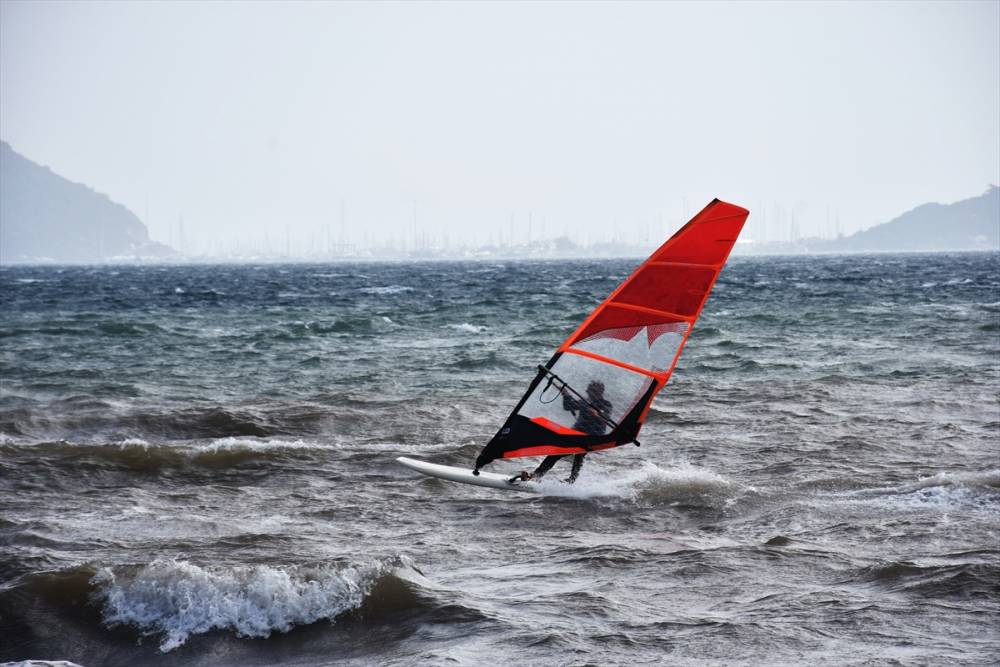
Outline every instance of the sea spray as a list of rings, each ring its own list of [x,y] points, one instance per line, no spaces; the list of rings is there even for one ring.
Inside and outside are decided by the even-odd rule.
[[[584,472],[575,484],[569,485],[559,482],[559,468],[554,469],[540,484],[544,495],[583,498],[622,498],[645,504],[669,504],[678,503],[713,507],[726,505],[741,491],[753,491],[752,487],[734,483],[716,472],[684,462],[661,466],[649,461],[643,461],[641,466],[624,474],[607,474],[593,466],[584,468]]]

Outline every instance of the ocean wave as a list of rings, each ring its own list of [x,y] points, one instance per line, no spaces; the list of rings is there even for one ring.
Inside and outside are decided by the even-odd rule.
[[[353,317],[339,317],[325,321],[305,321],[283,322],[278,325],[259,330],[252,335],[251,339],[254,343],[280,341],[297,341],[316,336],[324,336],[330,334],[366,334],[383,332],[395,328],[395,324],[388,316],[357,316]]]
[[[146,635],[160,636],[160,651],[168,652],[182,645],[192,636],[215,630],[229,630],[242,637],[268,638],[273,632],[288,632],[293,626],[310,624],[325,619],[331,620],[348,611],[360,607],[377,579],[392,569],[384,562],[345,567],[327,564],[278,567],[263,565],[230,567],[202,566],[180,560],[157,560],[136,570],[125,568],[101,568],[90,581],[97,589],[95,597],[103,605],[102,618],[107,627],[123,625],[133,626]]]
[[[468,333],[478,334],[487,331],[487,327],[468,323],[462,323],[460,324],[447,324],[442,328],[448,328]]]
[[[382,286],[361,288],[360,290],[362,293],[374,295],[390,295],[413,291],[414,288],[406,286],[396,285],[390,285],[388,286]]]
[[[7,663],[7,662],[0,664],[0,667],[83,667],[76,663],[63,660],[41,660],[33,659],[23,661]]]
[[[545,555],[545,561],[550,562],[557,562],[566,564],[596,567],[618,567],[633,564],[645,564],[656,558],[657,554],[648,550],[616,544],[601,544],[599,545],[563,547]]]
[[[940,473],[919,479],[916,483],[902,486],[901,491],[915,490],[938,487],[953,487],[960,486],[973,488],[994,489],[1000,490],[1000,469],[982,471],[968,472],[948,472]]]
[[[945,512],[959,509],[994,512],[1000,509],[1000,469],[970,472],[940,473],[896,486],[843,492],[836,495],[835,501],[855,504],[876,505],[881,509],[895,509],[899,511],[925,511],[929,510]],[[829,497],[821,502],[829,502]]]
[[[28,622],[34,606],[43,602],[48,614],[75,614],[88,609],[84,617],[107,628],[130,627],[144,636],[157,638],[160,650],[167,653],[185,644],[191,637],[213,631],[229,631],[240,637],[262,638],[323,620],[331,621],[350,612],[362,618],[420,607],[431,613],[441,604],[432,600],[434,585],[422,576],[407,556],[398,557],[353,564],[327,562],[292,565],[205,565],[177,559],[158,559],[146,564],[105,566],[83,565],[61,570],[24,575],[0,589],[0,607]],[[474,609],[445,604],[463,616],[484,617]]]
[[[156,471],[165,468],[192,464],[212,468],[225,468],[256,460],[271,460],[312,454],[337,448],[335,444],[321,443],[299,439],[293,440],[226,437],[199,443],[154,443],[138,438],[130,438],[112,443],[78,443],[63,441],[30,443],[9,441],[0,443],[0,450],[10,455],[28,452],[34,457],[45,456],[55,459],[64,459],[73,471],[80,459],[88,459],[109,465],[140,471]]]
[[[213,408],[182,410],[160,413],[148,413],[122,416],[115,420],[123,428],[133,428],[143,433],[159,434],[178,437],[209,438],[217,437],[250,436],[262,437],[281,434],[283,430],[264,416],[252,411],[242,410],[237,411],[217,407]]]
[[[267,410],[250,407],[239,408],[214,406],[156,411],[128,411],[128,406],[99,401],[87,396],[63,398],[55,411],[57,418],[40,408],[27,409],[19,408],[0,413],[0,429],[10,434],[56,439],[87,436],[92,439],[103,435],[109,439],[119,440],[123,436],[133,436],[183,440],[234,437],[266,437],[315,433],[330,416],[330,411],[322,406],[297,407]],[[60,415],[71,400],[74,411]]]
[[[922,597],[973,597],[994,598],[1000,591],[1000,566],[994,563],[970,563],[938,565],[904,561],[893,561],[880,563],[863,569],[857,576],[857,580],[874,584],[894,592],[916,594]]]
[[[191,446],[197,455],[214,454],[222,452],[266,452],[303,450],[307,451],[337,449],[337,445],[304,441],[300,439],[294,441],[277,439],[262,440],[247,438],[238,438],[226,437],[207,443]]]

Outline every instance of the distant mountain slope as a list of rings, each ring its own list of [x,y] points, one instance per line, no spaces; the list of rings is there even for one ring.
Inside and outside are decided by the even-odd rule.
[[[945,250],[1000,249],[1000,188],[992,185],[983,195],[946,205],[934,203],[924,204],[890,221],[830,243],[830,249],[851,252],[878,251],[924,251]]]
[[[16,153],[6,142],[0,142],[0,262],[60,262],[81,263],[149,258],[164,259],[176,256],[176,252],[167,246],[151,241],[146,226],[126,207],[84,185],[72,182]]]

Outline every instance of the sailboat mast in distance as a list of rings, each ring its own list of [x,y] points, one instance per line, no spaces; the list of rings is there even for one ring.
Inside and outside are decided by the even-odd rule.
[[[586,453],[635,442],[654,396],[667,383],[691,331],[750,213],[747,209],[715,199],[705,207],[650,256],[589,315],[538,372],[504,424],[477,458],[474,472],[498,458]],[[601,410],[602,424],[585,432],[574,428],[575,417],[565,406],[585,404],[588,386],[595,382],[603,385],[603,395],[612,408]]]

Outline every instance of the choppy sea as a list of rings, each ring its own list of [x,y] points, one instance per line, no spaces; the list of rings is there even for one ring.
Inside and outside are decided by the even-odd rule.
[[[468,467],[558,344],[631,270],[639,260],[288,265],[0,268],[0,661],[65,660],[80,665],[801,665],[984,665],[1000,663],[1000,253],[734,258],[722,274],[668,386],[656,399],[638,448],[629,446],[591,455],[576,486],[561,485],[557,467],[540,495],[508,493],[422,478],[393,461],[400,454]],[[535,460],[497,462],[491,469],[518,471]]]

